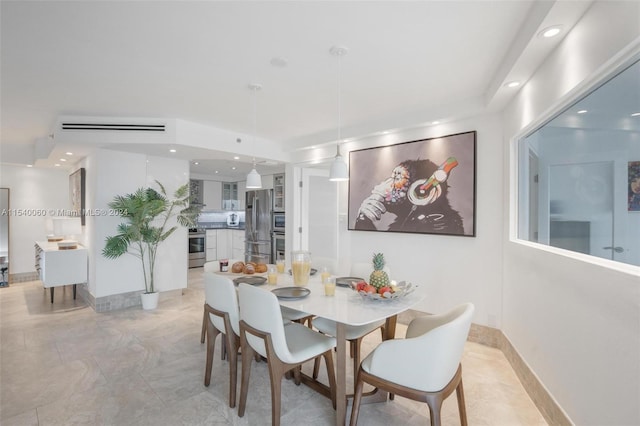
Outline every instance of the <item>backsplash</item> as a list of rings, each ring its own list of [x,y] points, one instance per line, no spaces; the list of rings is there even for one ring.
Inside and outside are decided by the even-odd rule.
[[[204,229],[244,229],[245,223],[245,211],[213,210],[203,210],[198,217],[197,228]]]

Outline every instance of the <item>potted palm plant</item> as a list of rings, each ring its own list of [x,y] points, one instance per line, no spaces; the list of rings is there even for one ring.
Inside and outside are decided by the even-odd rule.
[[[165,188],[160,182],[156,181],[160,191],[150,188],[141,188],[130,194],[115,196],[108,206],[119,212],[126,221],[118,225],[118,231],[117,235],[107,237],[102,253],[106,258],[115,259],[126,253],[131,254],[140,259],[143,271],[145,286],[145,292],[141,296],[144,309],[156,309],[158,301],[158,295],[154,286],[154,274],[155,264],[158,247],[180,226],[189,227],[194,227],[201,208],[190,203],[191,197],[188,184],[179,187],[174,193],[172,200],[168,197]],[[170,226],[169,221],[175,217],[178,225]]]

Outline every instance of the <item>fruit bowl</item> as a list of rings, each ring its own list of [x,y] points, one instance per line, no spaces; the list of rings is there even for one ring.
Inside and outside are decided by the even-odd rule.
[[[394,291],[390,292],[386,292],[382,294],[376,293],[370,293],[363,290],[358,291],[355,284],[352,285],[352,289],[358,293],[364,300],[385,301],[398,299],[404,297],[409,294],[413,292],[415,288],[412,284],[404,281],[400,281],[396,286],[391,286]]]

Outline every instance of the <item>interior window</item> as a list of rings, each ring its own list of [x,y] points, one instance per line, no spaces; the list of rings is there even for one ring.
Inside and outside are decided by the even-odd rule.
[[[640,266],[640,61],[637,61],[613,77],[529,135],[519,141],[518,150],[519,163],[518,238],[616,261]]]

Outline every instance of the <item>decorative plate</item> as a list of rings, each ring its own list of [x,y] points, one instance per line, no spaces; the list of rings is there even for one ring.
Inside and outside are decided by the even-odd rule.
[[[358,293],[364,300],[385,301],[399,299],[413,292],[415,288],[412,284],[402,281],[397,284],[393,293],[387,292],[383,294],[374,293],[368,293],[364,291],[359,291]]]
[[[308,288],[302,287],[283,287],[285,288],[280,288],[272,290],[272,293],[276,295],[277,298],[287,300],[292,300],[301,299],[308,296],[311,292]]]
[[[260,285],[264,284],[267,280],[268,279],[262,276],[242,276],[237,278],[233,279],[234,284],[237,285],[240,283],[244,283],[252,285]]]

